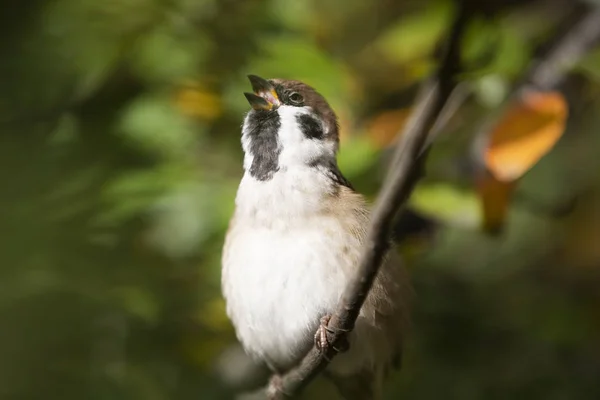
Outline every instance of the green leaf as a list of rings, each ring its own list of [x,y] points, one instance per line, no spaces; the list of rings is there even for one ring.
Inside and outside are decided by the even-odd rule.
[[[346,176],[350,177],[358,175],[363,172],[372,165],[379,151],[367,137],[361,136],[356,136],[344,141],[338,156],[338,164],[341,170]]]
[[[186,79],[190,79],[198,75],[201,71],[202,60],[211,47],[211,43],[206,37],[191,29],[183,29],[172,24],[163,24],[158,26],[150,32],[139,39],[131,53],[130,62],[137,76],[151,83],[177,82]]]
[[[471,228],[478,227],[481,219],[479,201],[474,192],[468,192],[459,190],[452,184],[422,184],[417,186],[410,199],[409,203],[417,210],[453,225]]]
[[[399,63],[406,63],[410,61],[428,56],[434,49],[436,44],[448,25],[452,11],[452,3],[448,1],[436,1],[427,6],[421,11],[412,14],[400,20],[380,36],[375,42],[375,46],[389,61]]]
[[[101,225],[109,225],[116,224],[147,211],[162,195],[172,189],[188,176],[185,166],[172,163],[146,170],[124,172],[105,185],[103,193],[103,199],[107,206],[98,216],[94,223]]]
[[[157,95],[148,94],[135,99],[125,110],[117,128],[124,136],[132,144],[153,155],[175,160],[189,157],[198,137],[190,120],[181,114],[170,101],[168,97]]]

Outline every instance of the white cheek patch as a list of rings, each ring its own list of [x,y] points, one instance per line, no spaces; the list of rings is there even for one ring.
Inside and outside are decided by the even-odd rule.
[[[306,137],[297,119],[297,116],[311,113],[310,107],[301,107],[281,106],[278,110],[280,117],[281,124],[278,135],[282,150],[279,159],[279,163],[280,167],[285,167],[297,165],[306,165],[311,163],[320,158],[327,157],[335,158],[335,144],[328,140],[321,140]],[[320,120],[317,121],[321,124],[326,135],[328,134],[326,125]]]

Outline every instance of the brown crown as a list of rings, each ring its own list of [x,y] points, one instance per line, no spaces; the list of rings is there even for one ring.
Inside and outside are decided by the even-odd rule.
[[[328,132],[327,138],[336,142],[339,143],[339,129],[337,116],[323,96],[312,87],[302,82],[295,80],[271,79],[269,80],[275,87],[276,91],[280,94],[285,91],[296,92],[300,93],[304,99],[304,105],[312,108],[314,112],[320,116],[326,124]]]

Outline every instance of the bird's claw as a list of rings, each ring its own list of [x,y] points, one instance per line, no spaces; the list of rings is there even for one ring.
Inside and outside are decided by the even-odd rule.
[[[331,315],[324,315],[320,320],[320,324],[315,335],[315,344],[318,349],[324,354],[326,354],[330,347],[337,353],[347,351],[349,348],[349,344],[346,338],[344,337],[335,344],[338,346],[333,346],[329,339],[328,335],[335,335],[338,329],[333,329],[328,326],[329,322],[331,318]],[[329,359],[325,358],[329,361]]]
[[[329,321],[331,317],[329,316],[323,316],[320,320],[320,324],[315,335],[315,344],[318,349],[322,351],[326,351],[329,346],[329,342],[327,336],[327,332],[332,333],[330,329],[327,326]]]

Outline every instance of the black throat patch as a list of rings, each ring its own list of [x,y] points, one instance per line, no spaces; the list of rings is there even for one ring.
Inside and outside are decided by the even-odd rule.
[[[251,176],[256,179],[262,181],[266,181],[272,178],[274,173],[278,171],[279,167],[278,160],[281,150],[278,144],[278,131],[281,125],[280,118],[276,111],[252,111],[247,121],[247,128],[250,139],[250,151],[253,157],[252,164],[249,171]]]

